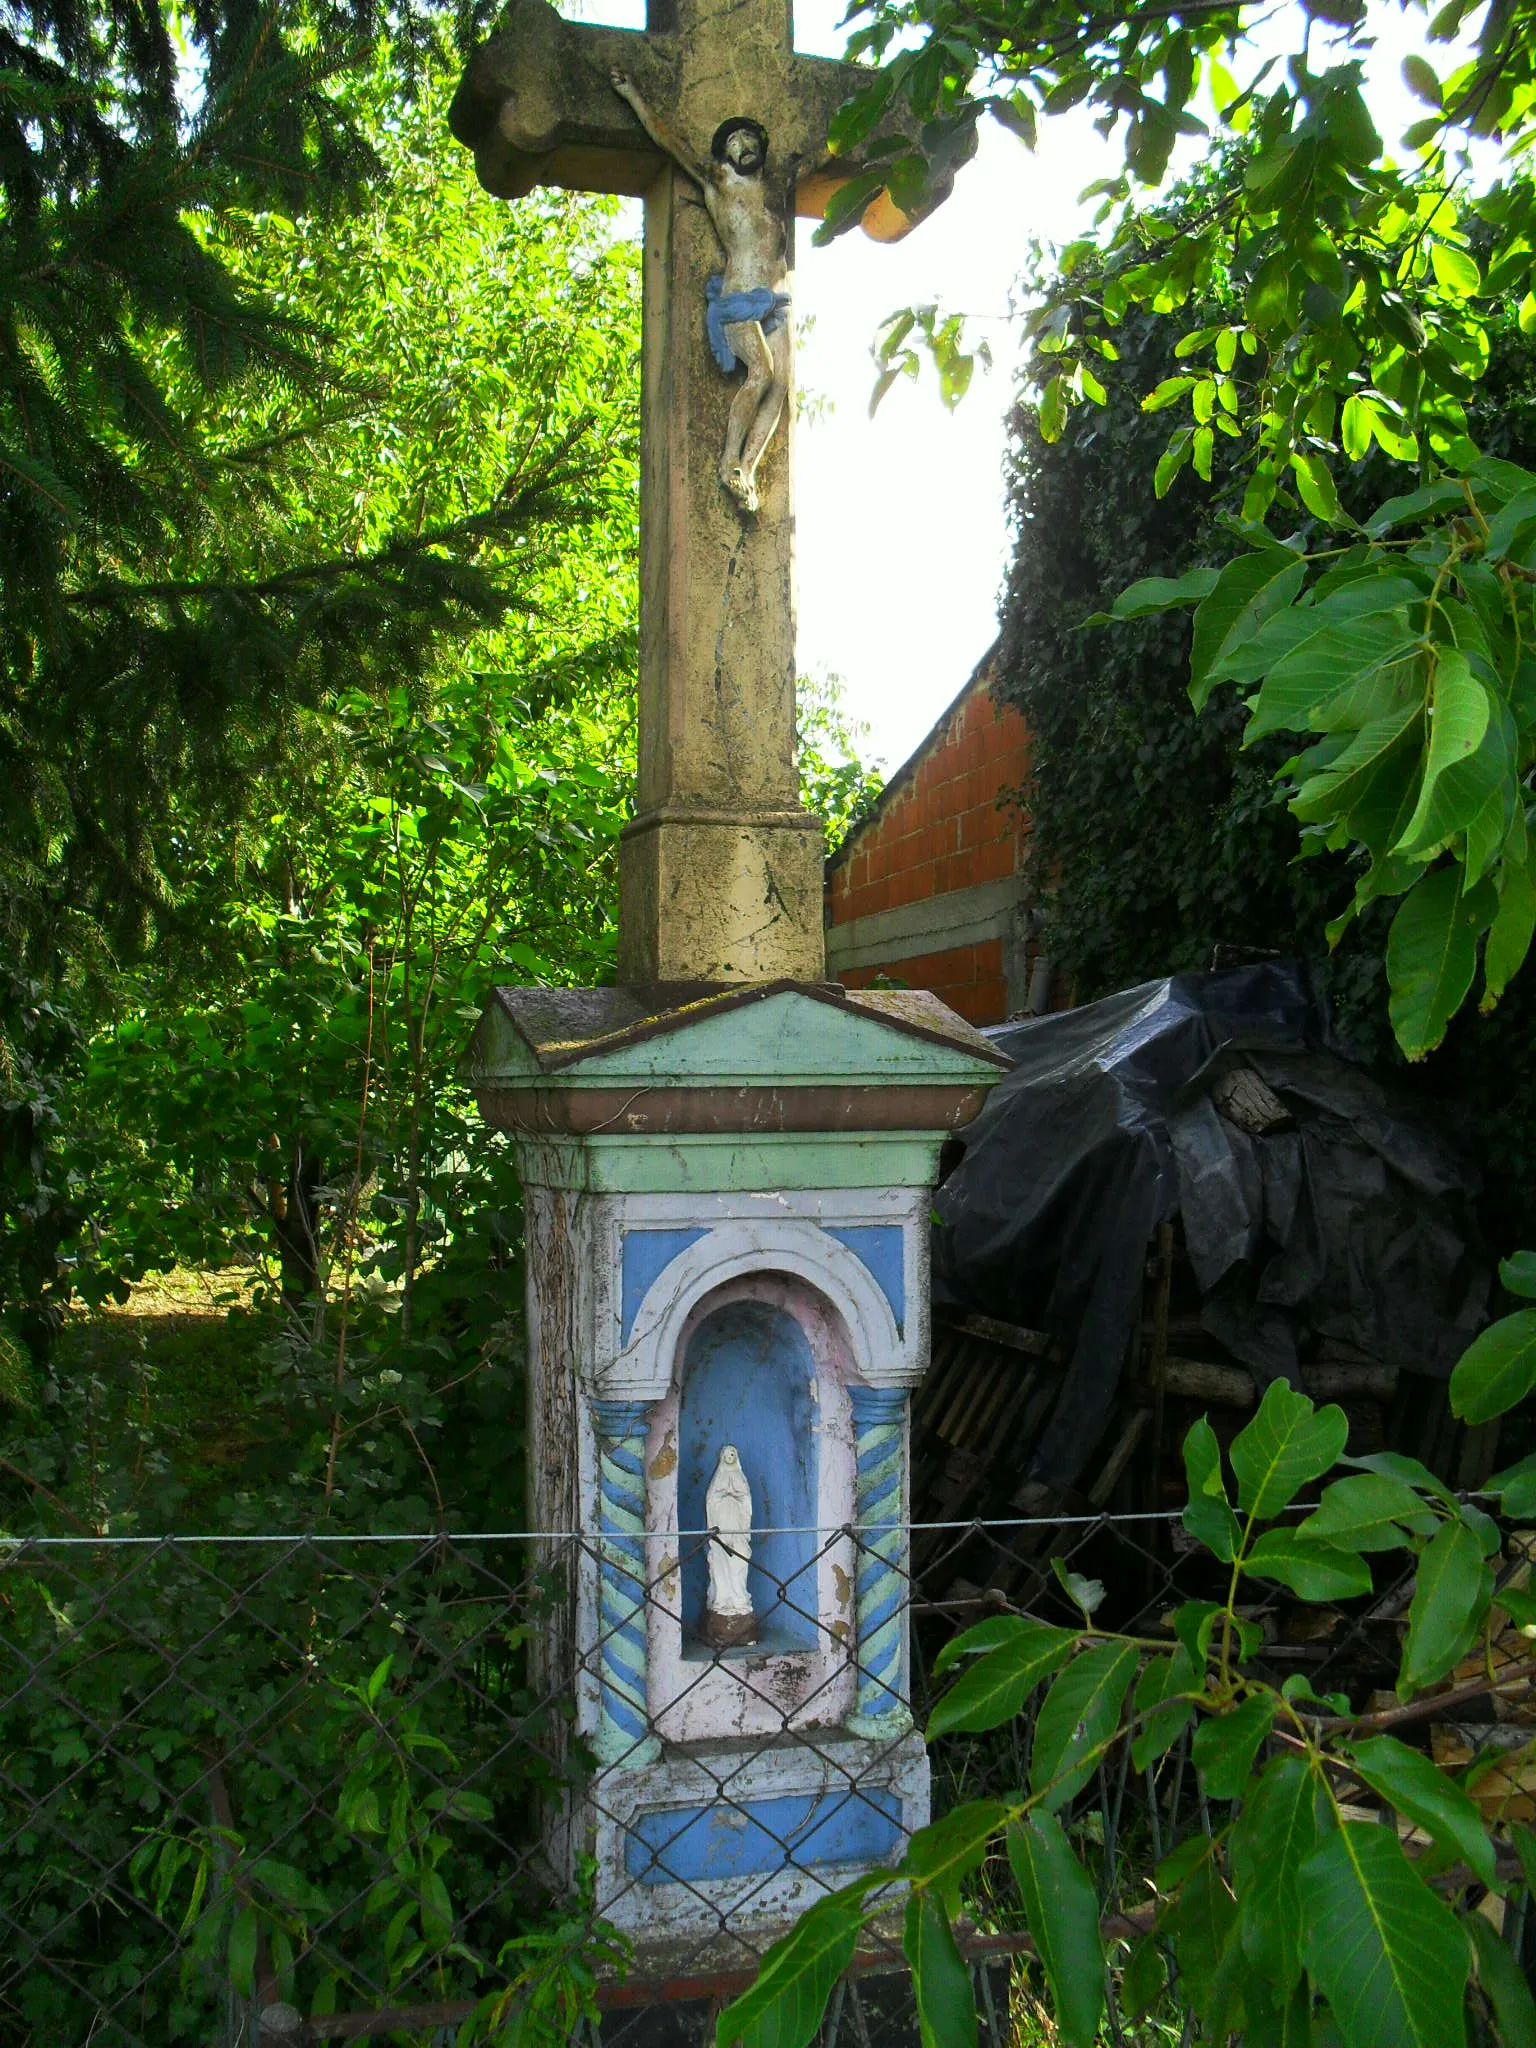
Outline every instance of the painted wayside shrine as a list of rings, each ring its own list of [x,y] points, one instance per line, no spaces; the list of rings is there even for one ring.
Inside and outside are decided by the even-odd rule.
[[[927,1816],[927,1759],[908,1712],[905,1545],[908,1396],[928,1365],[928,1217],[940,1143],[975,1111],[1004,1063],[986,1041],[928,996],[783,982],[714,990],[669,1007],[626,990],[499,989],[475,1039],[471,1073],[486,1117],[513,1135],[527,1194],[531,1484],[536,1526],[587,1535],[584,1569],[544,1646],[546,1680],[573,1687],[577,1731],[605,1766],[570,1817],[564,1854],[596,1853],[599,1910],[636,1935],[777,1926],[820,1890],[888,1857]],[[752,1642],[722,1649],[707,1640],[708,1490],[726,1444],[737,1449],[752,1498]]]
[[[568,1882],[595,1858],[597,1911],[646,1946],[720,1936],[757,1952],[814,1897],[891,1858],[928,1815],[927,1757],[910,1719],[906,1571],[909,1394],[928,1368],[928,1210],[943,1138],[973,1117],[1008,1061],[930,994],[847,991],[824,978],[820,822],[800,809],[794,756],[793,415],[789,330],[773,313],[792,293],[794,214],[815,213],[859,166],[827,157],[827,121],[861,74],[794,53],[789,0],[657,0],[645,34],[564,22],[541,0],[514,0],[500,33],[473,58],[450,117],[489,189],[514,197],[540,183],[645,193],[638,812],[621,845],[620,970],[630,986],[593,990],[498,988],[480,1022],[468,1066],[484,1115],[514,1142],[526,1198],[531,1507],[537,1528],[580,1536],[576,1582],[561,1585],[535,1647],[539,1681],[572,1697],[547,1835]],[[913,225],[885,203],[863,225],[884,240]]]

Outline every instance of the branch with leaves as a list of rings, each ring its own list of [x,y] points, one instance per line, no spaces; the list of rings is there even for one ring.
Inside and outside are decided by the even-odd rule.
[[[1371,1556],[1410,1549],[1418,1560],[1398,1683],[1403,1703],[1447,1704],[1432,1688],[1504,1627],[1536,1625],[1536,1594],[1496,1582],[1499,1533],[1485,1510],[1457,1499],[1415,1460],[1389,1452],[1343,1459],[1347,1419],[1276,1382],[1231,1449],[1235,1506],[1210,1424],[1196,1423],[1183,1449],[1191,1492],[1183,1526],[1230,1575],[1225,1603],[1196,1598],[1171,1614],[1169,1636],[1123,1636],[1091,1624],[1103,1588],[1059,1572],[1084,1612],[1079,1631],[1012,1614],[990,1618],[949,1643],[935,1669],[959,1673],[930,1718],[928,1738],[997,1729],[1024,1712],[1041,1688],[1026,1783],[1014,1797],[967,1801],[913,1837],[897,1869],[869,1873],[817,1904],[765,1959],[757,1983],[721,2015],[717,2043],[804,2048],[868,1926],[905,1895],[903,1942],[927,2042],[939,2048],[976,2040],[971,1979],[954,1932],[969,1880],[1004,1846],[1063,2041],[1084,2048],[1098,2041],[1108,1961],[1096,1885],[1071,1846],[1062,1818],[1117,1745],[1130,1745],[1130,1768],[1147,1773],[1193,1726],[1192,1759],[1205,1799],[1233,1801],[1230,1820],[1183,1843],[1154,1870],[1155,1912],[1120,1971],[1119,2011],[1135,2020],[1163,1994],[1171,1957],[1181,1994],[1211,2042],[1311,2042],[1329,2019],[1348,2048],[1391,2042],[1464,2043],[1468,1998],[1489,2011],[1507,2043],[1531,2040],[1536,2013],[1526,1982],[1476,1906],[1536,1877],[1536,1831],[1519,1824],[1491,1829],[1467,1786],[1339,1696],[1317,1696],[1304,1674],[1274,1684],[1257,1661],[1261,1630],[1242,1613],[1253,1580],[1317,1603],[1369,1593]],[[1536,1459],[1491,1482],[1508,1512],[1536,1510]],[[1352,1467],[1299,1523],[1287,1516],[1298,1494],[1340,1462]],[[1416,1844],[1357,1815],[1362,1789],[1408,1825]]]
[[[1472,1653],[1484,1656],[1483,1689],[1516,1683],[1529,1697],[1531,1659],[1493,1671],[1494,1643],[1504,1629],[1536,1627],[1536,1594],[1499,1578],[1500,1530],[1478,1504],[1460,1500],[1415,1459],[1392,1453],[1346,1457],[1347,1418],[1276,1382],[1229,1452],[1235,1503],[1211,1425],[1198,1421],[1183,1447],[1190,1492],[1183,1526],[1228,1578],[1225,1600],[1188,1600],[1170,1615],[1167,1635],[1131,1636],[1094,1628],[1102,1587],[1057,1567],[1084,1620],[1075,1631],[1023,1615],[992,1616],[944,1647],[935,1671],[959,1674],[930,1717],[927,1738],[1000,1729],[1037,1703],[1026,1781],[1014,1796],[965,1802],[913,1837],[897,1868],[870,1873],[815,1905],[765,1959],[757,1982],[720,2017],[719,2048],[803,2048],[869,1927],[903,1898],[904,1938],[926,2045],[948,2048],[976,2039],[971,1981],[954,1928],[986,1858],[1004,1850],[1062,2039],[1078,2048],[1097,2042],[1110,1960],[1095,1882],[1074,1851],[1063,1819],[1111,1753],[1128,1744],[1131,1769],[1149,1773],[1192,1728],[1191,1757],[1205,1800],[1231,1802],[1229,1816],[1175,1848],[1153,1871],[1154,1911],[1119,1970],[1118,2011],[1132,2021],[1151,2008],[1171,1980],[1208,2041],[1306,2043],[1339,2037],[1347,2048],[1465,2043],[1469,2006],[1487,2013],[1507,2044],[1533,2039],[1536,2005],[1515,1963],[1476,1906],[1536,1882],[1536,1830],[1489,1815],[1464,1780],[1384,1729],[1382,1713],[1353,1713],[1345,1694],[1316,1695],[1305,1674],[1271,1680],[1248,1603],[1278,1585],[1308,1604],[1369,1596],[1373,1557],[1412,1553],[1416,1569],[1396,1689],[1404,1709],[1437,1711],[1462,1696],[1443,1682]],[[1491,1480],[1489,1492],[1514,1519],[1536,1514],[1536,1456]],[[1466,1414],[1497,1400],[1500,1381],[1474,1356],[1458,1367],[1452,1403]],[[1347,1469],[1298,1520],[1297,1497],[1341,1464]],[[1391,1829],[1359,1816],[1362,1793],[1399,1820]],[[1505,1767],[1536,1755],[1534,1737]]]
[[[1262,11],[1238,5],[1083,13],[1055,0],[868,0],[849,47],[880,67],[833,124],[833,148],[875,150],[893,199],[915,212],[938,190],[986,112],[1036,147],[1049,117],[1083,105],[1124,148],[1124,170],[1089,189],[1101,201],[1094,232],[1060,251],[1056,278],[1025,316],[1043,436],[1059,436],[1070,407],[1106,403],[1102,364],[1117,360],[1116,332],[1132,313],[1225,304],[1228,319],[1189,327],[1176,348],[1182,366],[1143,398],[1172,424],[1151,488],[1161,498],[1185,468],[1210,481],[1218,438],[1248,470],[1238,529],[1254,553],[1212,590],[1205,570],[1178,580],[1198,612],[1192,690],[1198,704],[1223,679],[1257,692],[1248,741],[1283,730],[1312,743],[1294,762],[1296,814],[1319,843],[1350,852],[1364,871],[1351,911],[1378,897],[1403,899],[1388,963],[1399,1042],[1414,1059],[1436,1045],[1483,961],[1485,1002],[1494,1002],[1527,953],[1536,912],[1525,839],[1536,734],[1531,602],[1536,566],[1536,474],[1481,454],[1467,421],[1500,322],[1536,333],[1536,191],[1527,165],[1536,127],[1536,4],[1453,0],[1435,14],[1403,74],[1425,109],[1393,153],[1384,146],[1362,62],[1373,32],[1363,0],[1318,0],[1299,18],[1300,43],[1285,65],[1255,38]],[[894,314],[876,341],[877,396],[932,353],[949,403],[970,370],[961,324],[928,308]],[[1339,480],[1371,454],[1409,468],[1413,486],[1362,525],[1344,508]],[[1182,133],[1226,155],[1180,203],[1150,205]],[[1120,619],[1156,609],[1143,589],[1121,599]],[[898,113],[919,143],[880,140]],[[1484,143],[1505,150],[1495,178]]]

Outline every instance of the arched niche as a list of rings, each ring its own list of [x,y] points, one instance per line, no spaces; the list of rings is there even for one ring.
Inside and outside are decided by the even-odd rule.
[[[758,1624],[759,1648],[812,1648],[818,1629],[815,1568],[820,1430],[816,1363],[806,1330],[789,1307],[769,1299],[737,1297],[712,1306],[691,1328],[680,1364],[677,1439],[677,1520],[682,1543],[681,1623],[685,1642],[700,1639],[707,1588],[706,1493],[725,1444],[735,1445],[751,1491],[753,1535],[748,1587]]]
[[[898,1327],[890,1300],[863,1258],[815,1219],[756,1218],[721,1221],[696,1234],[648,1223],[644,1233],[661,1230],[680,1248],[658,1268],[635,1309],[632,1324],[615,1308],[614,1333],[627,1332],[622,1348],[595,1374],[597,1390],[610,1397],[658,1401],[675,1385],[678,1362],[686,1346],[686,1333],[732,1283],[755,1283],[767,1277],[799,1284],[798,1299],[818,1306],[808,1312],[807,1326],[823,1317],[835,1325],[835,1345],[852,1370],[872,1384],[914,1384],[926,1365],[927,1323],[914,1314]],[[926,1255],[926,1239],[919,1251],[906,1247],[904,1265]]]
[[[724,1731],[776,1733],[791,1725],[838,1724],[853,1705],[854,1555],[845,1530],[853,1517],[855,1454],[847,1382],[856,1372],[847,1326],[831,1301],[797,1275],[773,1270],[729,1280],[697,1300],[678,1332],[668,1393],[654,1405],[647,1446],[647,1508],[652,1596],[648,1609],[648,1684],[653,1725],[666,1740],[690,1740]],[[756,1644],[712,1652],[698,1637],[707,1579],[704,1497],[723,1443],[741,1451],[753,1497],[753,1557],[749,1583],[762,1632]]]

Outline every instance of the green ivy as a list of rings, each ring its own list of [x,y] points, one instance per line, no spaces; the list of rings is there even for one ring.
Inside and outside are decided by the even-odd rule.
[[[1375,1060],[1395,1061],[1385,962],[1391,903],[1372,902],[1324,947],[1330,921],[1350,902],[1355,878],[1349,854],[1300,840],[1274,773],[1296,749],[1284,733],[1251,735],[1238,693],[1218,689],[1195,718],[1188,700],[1191,630],[1179,613],[1155,609],[1191,562],[1214,570],[1233,559],[1245,470],[1234,443],[1219,439],[1209,486],[1186,468],[1161,499],[1125,488],[1125,477],[1148,474],[1158,462],[1166,427],[1141,401],[1179,371],[1185,318],[1132,312],[1117,331],[1118,361],[1100,366],[1106,403],[1070,409],[1056,441],[1043,438],[1038,404],[1021,401],[1010,420],[1010,499],[1017,541],[1003,606],[998,690],[1022,711],[1034,739],[1024,797],[1033,829],[1025,847],[1040,949],[1057,962],[1063,984],[1082,1001],[1163,973],[1207,967],[1217,945],[1279,950],[1316,961],[1344,1033]],[[1517,976],[1491,1014],[1456,1017],[1423,1085],[1468,1104],[1488,1169],[1487,1228],[1503,1242],[1536,1226],[1536,992]],[[1518,462],[1536,450],[1536,355],[1513,319],[1493,329],[1493,357],[1469,416],[1494,457]],[[1390,463],[1376,450],[1344,482],[1350,510],[1366,519],[1394,489]],[[1192,310],[1205,326],[1221,329],[1230,302],[1215,296]],[[1122,601],[1111,623],[1084,626],[1134,583],[1143,595]],[[1050,274],[1039,288],[1071,301],[1073,279]],[[1188,197],[1193,206],[1233,172],[1215,170]]]

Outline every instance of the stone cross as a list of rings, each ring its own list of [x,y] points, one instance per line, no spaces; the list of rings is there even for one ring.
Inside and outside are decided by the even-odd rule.
[[[702,157],[720,123],[743,115],[768,132],[767,169],[792,253],[793,214],[819,216],[851,167],[827,156],[829,118],[870,76],[860,68],[793,52],[791,0],[651,0],[646,32],[566,22],[543,0],[514,0],[498,34],[472,58],[449,115],[454,134],[474,150],[479,181],[496,195],[516,198],[538,185],[644,196],[639,753],[636,815],[621,839],[620,979],[633,985],[824,978],[821,821],[801,808],[794,756],[795,679],[792,418],[785,416],[759,474],[760,507],[748,513],[723,489],[716,470],[735,379],[724,378],[705,341],[705,285],[723,261],[699,188],[663,155],[614,88],[614,73],[630,75],[648,105]],[[894,240],[913,224],[881,195],[861,222],[876,239]]]

